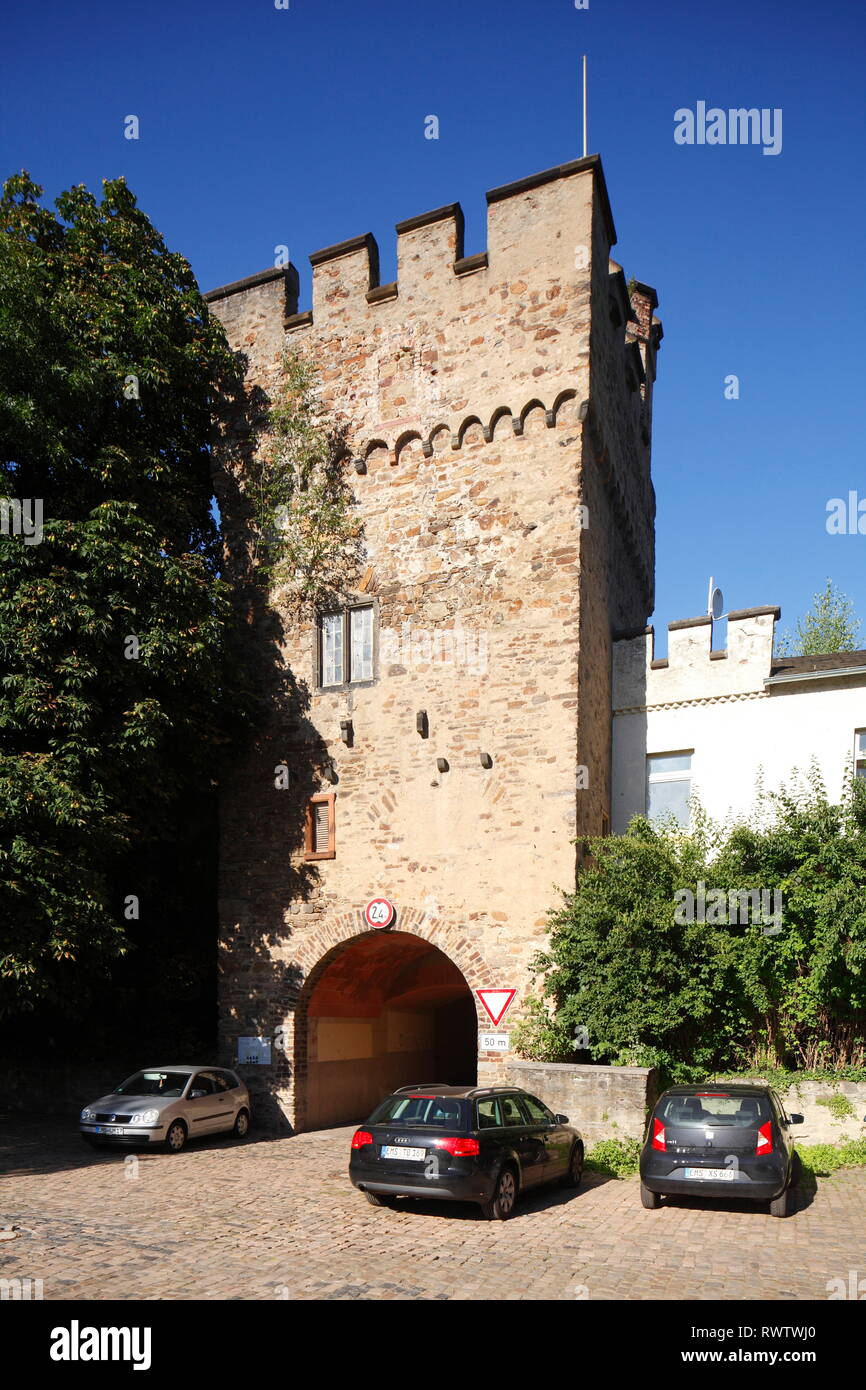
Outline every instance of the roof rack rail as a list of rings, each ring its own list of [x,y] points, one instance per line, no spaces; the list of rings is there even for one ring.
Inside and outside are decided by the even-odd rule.
[[[433,1082],[435,1083],[414,1083],[396,1088],[393,1094],[397,1094],[422,1089],[420,1088],[428,1089],[440,1086],[448,1085],[448,1083]]]

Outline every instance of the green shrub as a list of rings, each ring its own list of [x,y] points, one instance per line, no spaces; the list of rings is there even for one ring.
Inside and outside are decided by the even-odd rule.
[[[780,1094],[792,1089],[797,1090],[801,1081],[815,1081],[835,1085],[844,1080],[860,1084],[866,1083],[866,1068],[858,1066],[845,1066],[793,1069],[775,1065],[760,1065],[745,1069],[716,1071],[711,1078],[716,1081],[733,1081],[742,1082],[761,1081],[774,1087]]]
[[[760,796],[754,812],[739,824],[714,826],[695,806],[690,831],[636,817],[625,834],[584,842],[590,853],[579,874],[576,888],[549,917],[549,947],[532,962],[538,979],[537,995],[513,1041],[519,1056],[557,1062],[575,1059],[575,1037],[586,1036],[585,1048],[597,1064],[658,1066],[663,1085],[737,1072],[812,1069],[844,1079],[866,1067],[866,781],[849,782],[840,805],[830,804],[816,769],[789,790]],[[735,908],[740,893],[768,894],[774,908]]]
[[[850,1100],[840,1092],[830,1097],[822,1097],[817,1099],[816,1103],[829,1109],[834,1118],[841,1119],[854,1115],[854,1108]]]
[[[588,1153],[585,1165],[588,1170],[600,1173],[610,1177],[623,1178],[630,1177],[638,1172],[641,1145],[641,1141],[636,1139],[611,1139],[597,1142]]]

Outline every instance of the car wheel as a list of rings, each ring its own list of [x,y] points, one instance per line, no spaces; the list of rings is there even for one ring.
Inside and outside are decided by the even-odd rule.
[[[788,1214],[789,1206],[789,1190],[787,1187],[779,1196],[770,1202],[770,1214],[775,1217],[785,1218]]]
[[[582,1144],[576,1143],[573,1148],[570,1156],[568,1170],[561,1180],[564,1186],[575,1189],[579,1187],[583,1174],[583,1165],[584,1157]]]
[[[364,1194],[368,1202],[373,1206],[391,1208],[395,1206],[396,1198],[388,1194],[377,1193],[369,1190],[365,1190]]]
[[[515,1173],[513,1168],[509,1166],[502,1169],[498,1178],[492,1199],[482,1204],[482,1213],[487,1220],[505,1220],[509,1218],[513,1211],[517,1195],[517,1182]]]
[[[235,1120],[233,1128],[233,1136],[239,1139],[244,1139],[249,1132],[250,1118],[248,1111],[242,1108],[238,1113]]]
[[[641,1181],[640,1188],[640,1194],[642,1206],[649,1210],[657,1210],[660,1205],[661,1200],[659,1195],[650,1191]]]
[[[172,1122],[169,1127],[164,1143],[166,1150],[171,1153],[179,1153],[185,1146],[187,1138],[187,1132],[186,1127],[183,1121],[178,1119]]]

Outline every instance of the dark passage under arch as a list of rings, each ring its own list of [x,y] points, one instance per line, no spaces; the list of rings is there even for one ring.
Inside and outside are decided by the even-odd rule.
[[[426,940],[406,932],[382,932],[364,936],[331,954],[314,973],[300,1023],[305,1055],[301,1124],[307,1130],[363,1120],[383,1097],[398,1086],[423,1081],[473,1085],[477,1072],[477,1017],[473,996],[459,968],[441,951]]]

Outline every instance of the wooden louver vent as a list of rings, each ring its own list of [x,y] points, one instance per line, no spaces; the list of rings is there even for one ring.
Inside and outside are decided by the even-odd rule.
[[[306,807],[305,838],[305,859],[310,860],[333,859],[335,855],[335,813],[334,808],[335,794],[317,794],[311,798]]]
[[[326,853],[329,848],[329,806],[327,802],[318,802],[313,805],[312,846],[314,853]]]

